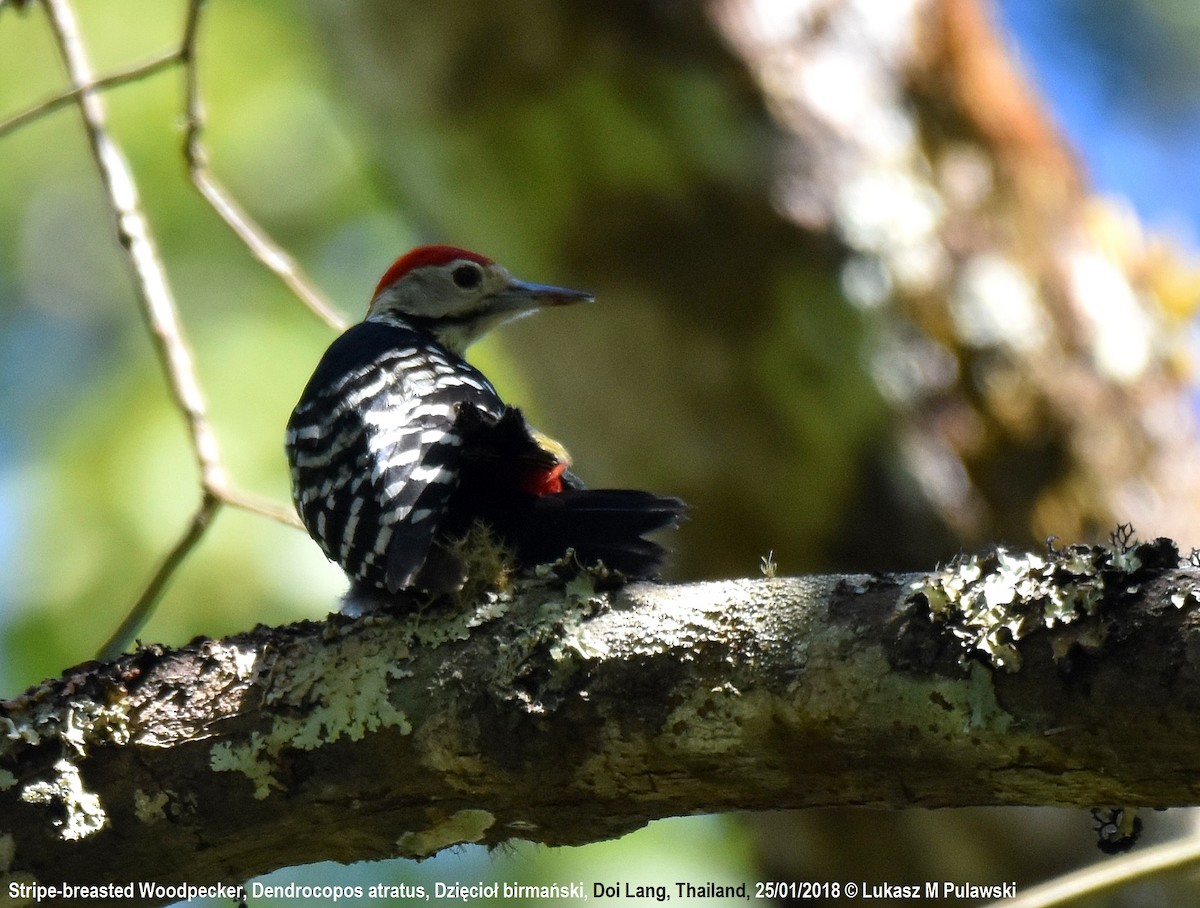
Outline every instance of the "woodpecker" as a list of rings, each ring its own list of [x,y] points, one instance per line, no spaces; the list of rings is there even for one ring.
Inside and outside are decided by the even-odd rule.
[[[352,583],[347,603],[357,596],[388,594],[410,589],[439,593],[461,586],[466,574],[454,547],[477,525],[486,526],[522,568],[557,560],[570,549],[582,564],[600,563],[631,578],[655,576],[665,551],[643,535],[679,523],[685,508],[682,500],[634,490],[588,489],[571,471],[564,447],[529,427],[520,411],[505,404],[489,380],[463,358],[468,347],[493,327],[541,308],[593,300],[588,292],[521,281],[488,257],[447,245],[421,246],[396,259],[380,279],[364,320],[348,329],[325,352],[292,414],[285,434],[294,501],[303,523],[329,559],[340,565]]]

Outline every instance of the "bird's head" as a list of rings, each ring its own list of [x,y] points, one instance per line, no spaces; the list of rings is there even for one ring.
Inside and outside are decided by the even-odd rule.
[[[502,266],[479,254],[446,245],[430,245],[416,248],[397,259],[379,281],[366,318],[370,321],[405,324],[429,332],[444,346],[461,355],[469,345],[495,326],[543,307],[593,300],[592,293],[547,285],[529,283],[516,279]]]

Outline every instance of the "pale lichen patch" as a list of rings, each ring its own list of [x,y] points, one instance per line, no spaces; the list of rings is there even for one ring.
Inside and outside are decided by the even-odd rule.
[[[410,624],[409,636],[413,643],[424,648],[436,648],[448,643],[467,640],[473,629],[503,618],[511,607],[513,595],[511,590],[490,589],[480,593],[475,600],[446,608],[432,608],[429,614],[418,614],[406,619]]]
[[[1175,587],[1170,590],[1168,596],[1168,600],[1173,607],[1181,610],[1188,607],[1194,607],[1200,604],[1200,593],[1194,585],[1188,585],[1187,586]]]
[[[84,755],[89,744],[98,742],[124,744],[130,740],[129,717],[124,702],[119,702],[107,706],[89,700],[71,704],[68,708],[66,720],[60,734],[61,738],[72,746],[80,756]]]
[[[152,795],[138,788],[134,793],[133,798],[135,814],[140,821],[147,824],[156,823],[166,818],[165,809],[170,800],[169,795],[162,790]]]
[[[19,744],[37,745],[44,741],[57,738],[80,756],[86,755],[89,745],[97,743],[127,744],[130,737],[128,707],[123,699],[104,705],[86,697],[68,702],[64,707],[49,700],[14,719],[10,717],[0,717],[0,757],[10,747]]]
[[[266,737],[257,732],[253,733],[248,741],[241,743],[226,741],[215,743],[210,751],[209,767],[216,772],[232,771],[241,772],[254,784],[254,799],[262,800],[268,797],[272,788],[283,790],[283,785],[274,778],[275,758],[286,743],[288,727],[300,724],[295,720],[279,719],[274,724],[274,729],[280,733],[280,738]]]
[[[409,671],[398,664],[396,655],[369,633],[346,639],[336,651],[321,658],[292,660],[287,671],[272,675],[271,687],[263,696],[264,704],[293,709],[301,715],[275,718],[268,732],[254,731],[247,740],[216,742],[210,752],[210,767],[215,771],[241,771],[254,785],[254,798],[265,799],[273,788],[283,788],[274,776],[278,756],[286,749],[313,750],[344,738],[355,741],[384,728],[394,728],[407,735],[412,729],[406,715],[390,702],[390,682],[409,676]]]
[[[71,761],[85,756],[97,744],[126,744],[131,738],[127,701],[121,697],[104,704],[83,696],[70,700],[64,705],[49,697],[39,701],[34,699],[31,709],[5,717],[0,725],[0,758],[10,748],[22,745],[35,745],[50,741],[57,741],[64,754],[47,775],[28,782],[19,795],[26,803],[60,809],[62,813],[51,820],[60,829],[62,838],[69,841],[84,839],[103,827],[108,820],[98,795],[85,790],[79,768]],[[18,782],[11,772],[3,769],[0,773],[0,790],[14,787]]]
[[[366,676],[350,691],[339,691],[310,712],[307,718],[287,743],[301,750],[313,750],[344,736],[353,741],[361,740],[368,733],[387,727],[398,727],[404,735],[411,731],[411,726],[403,712],[394,708],[387,698],[387,682],[383,676]]]
[[[62,809],[64,816],[53,819],[53,824],[61,829],[61,837],[68,841],[76,841],[84,839],[103,828],[108,820],[99,797],[84,788],[79,769],[66,758],[57,761],[53,767],[56,774],[53,778],[30,783],[21,793],[21,800],[27,803],[45,806],[56,805]]]
[[[331,659],[304,660],[293,663],[287,677],[278,677],[264,697],[265,704],[295,707],[306,711],[304,718],[296,722],[288,721],[286,744],[305,750],[311,750],[344,737],[357,741],[366,734],[387,727],[397,727],[406,735],[410,730],[407,717],[390,702],[389,680],[405,678],[409,672],[397,664],[395,655],[370,636],[347,640]]]
[[[421,831],[407,832],[396,841],[398,855],[415,858],[424,858],[452,845],[480,842],[495,822],[494,814],[480,809],[462,809]]]
[[[233,662],[236,677],[240,680],[247,680],[253,675],[258,656],[257,651],[253,648],[242,649],[231,645],[228,650]]]
[[[595,579],[585,570],[568,582],[564,591],[564,597],[568,607],[564,610],[559,603],[549,602],[542,606],[542,616],[549,617],[549,610],[554,608],[553,617],[557,632],[550,645],[550,655],[557,664],[565,659],[572,662],[576,657],[586,660],[605,658],[609,650],[602,638],[586,634],[587,621],[605,607],[608,599],[596,589]]]
[[[923,601],[933,622],[942,625],[960,642],[962,663],[979,654],[994,667],[1016,672],[1022,663],[1017,643],[1035,631],[1070,624],[1095,614],[1106,597],[1135,593],[1142,579],[1134,575],[1146,568],[1147,560],[1178,562],[1177,551],[1163,549],[1164,540],[1140,545],[1129,544],[1131,531],[1122,527],[1109,547],[1073,546],[1061,550],[1050,548],[1045,555],[1012,552],[1003,548],[957,560],[947,568],[909,584],[903,593],[902,605]],[[1069,642],[1055,641],[1055,655],[1060,658],[1070,646],[1078,644],[1094,648],[1103,644],[1103,629],[1087,628]]]

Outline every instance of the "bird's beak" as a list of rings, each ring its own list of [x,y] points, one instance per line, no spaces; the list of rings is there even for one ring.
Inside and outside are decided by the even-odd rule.
[[[545,306],[555,306],[581,302],[594,302],[594,295],[590,292],[542,284],[530,283],[513,279],[498,296],[504,307],[514,310],[529,310]]]

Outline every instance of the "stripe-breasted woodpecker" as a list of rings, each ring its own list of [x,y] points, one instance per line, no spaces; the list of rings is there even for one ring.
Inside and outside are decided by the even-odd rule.
[[[487,257],[453,247],[436,245],[416,248],[395,261],[380,280],[365,319],[335,340],[318,365],[288,423],[286,441],[295,504],[306,527],[328,557],[340,565],[352,581],[348,600],[413,588],[438,592],[460,586],[466,575],[454,547],[478,523],[485,524],[522,567],[554,561],[571,549],[582,564],[599,562],[629,577],[654,576],[665,553],[643,534],[678,523],[684,511],[683,501],[634,490],[588,489],[571,472],[564,447],[528,427],[520,411],[505,405],[488,379],[463,359],[466,348],[492,327],[542,307],[592,300],[590,293],[520,281]]]

